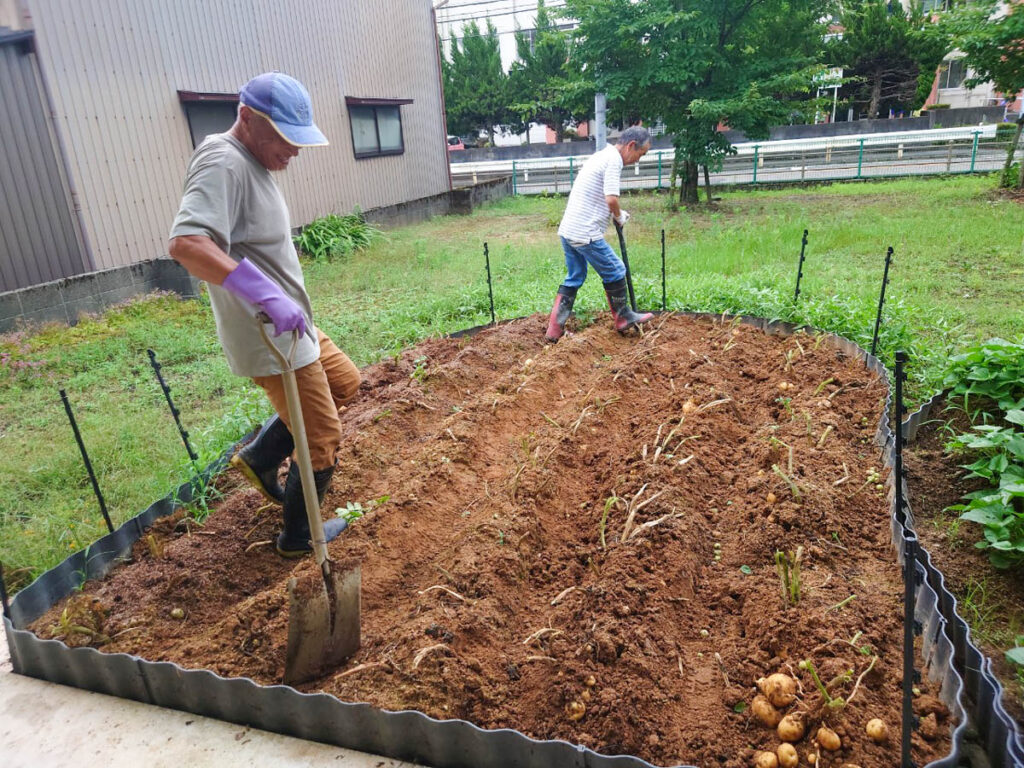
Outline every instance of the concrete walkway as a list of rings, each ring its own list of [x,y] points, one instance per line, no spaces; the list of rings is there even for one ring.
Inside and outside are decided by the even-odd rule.
[[[248,728],[234,724],[37,680],[13,673],[6,638],[0,628],[0,766],[7,768],[215,768],[246,766],[297,768],[301,766],[342,766],[346,768],[418,768],[412,764]]]

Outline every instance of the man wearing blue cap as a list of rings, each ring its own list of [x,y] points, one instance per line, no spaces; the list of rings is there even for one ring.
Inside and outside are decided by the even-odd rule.
[[[312,310],[291,233],[289,211],[271,172],[284,170],[303,147],[326,146],[329,142],[313,122],[310,97],[302,83],[280,72],[258,75],[243,86],[236,121],[227,133],[208,136],[194,152],[188,167],[182,201],[170,233],[169,253],[192,275],[207,282],[218,334],[232,372],[252,378],[267,394],[277,413],[262,428],[257,437],[234,456],[231,462],[271,501],[282,505],[284,524],[275,546],[281,555],[294,558],[312,550],[298,463],[293,460],[283,489],[278,481],[279,467],[294,449],[279,363],[263,341],[255,314],[262,311],[274,325],[275,342],[287,359],[295,331],[299,337],[293,358],[319,500],[323,500],[334,470],[335,453],[342,435],[338,409],[354,397],[361,381],[357,367],[312,321]],[[347,525],[342,518],[325,521],[326,540],[334,539]]]

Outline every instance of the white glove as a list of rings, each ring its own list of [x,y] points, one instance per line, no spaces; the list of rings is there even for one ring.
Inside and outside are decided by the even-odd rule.
[[[614,218],[620,227],[624,227],[630,218],[630,214],[626,211],[620,208],[620,213],[618,217]]]

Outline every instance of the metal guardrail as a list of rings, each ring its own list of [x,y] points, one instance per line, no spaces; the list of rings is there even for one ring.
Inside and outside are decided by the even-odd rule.
[[[1007,139],[996,139],[996,125],[978,127],[765,142],[735,145],[736,153],[725,158],[721,169],[710,175],[712,186],[818,181],[826,181],[987,172],[1002,169],[1006,157]],[[469,184],[512,175],[513,194],[567,193],[587,156],[464,163],[454,163],[451,167],[453,183]],[[670,186],[674,149],[651,151],[641,161],[622,170],[622,189],[664,189]],[[1024,157],[1024,147],[1018,147],[1017,157]]]

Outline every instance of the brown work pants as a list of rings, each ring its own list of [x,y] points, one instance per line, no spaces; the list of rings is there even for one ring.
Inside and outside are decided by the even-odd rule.
[[[295,371],[313,470],[317,471],[334,466],[335,456],[342,436],[339,409],[355,397],[361,380],[359,370],[344,353],[323,332],[317,329],[320,351],[320,359]],[[253,377],[253,381],[265,391],[277,413],[291,430],[291,423],[281,374],[264,377]]]

